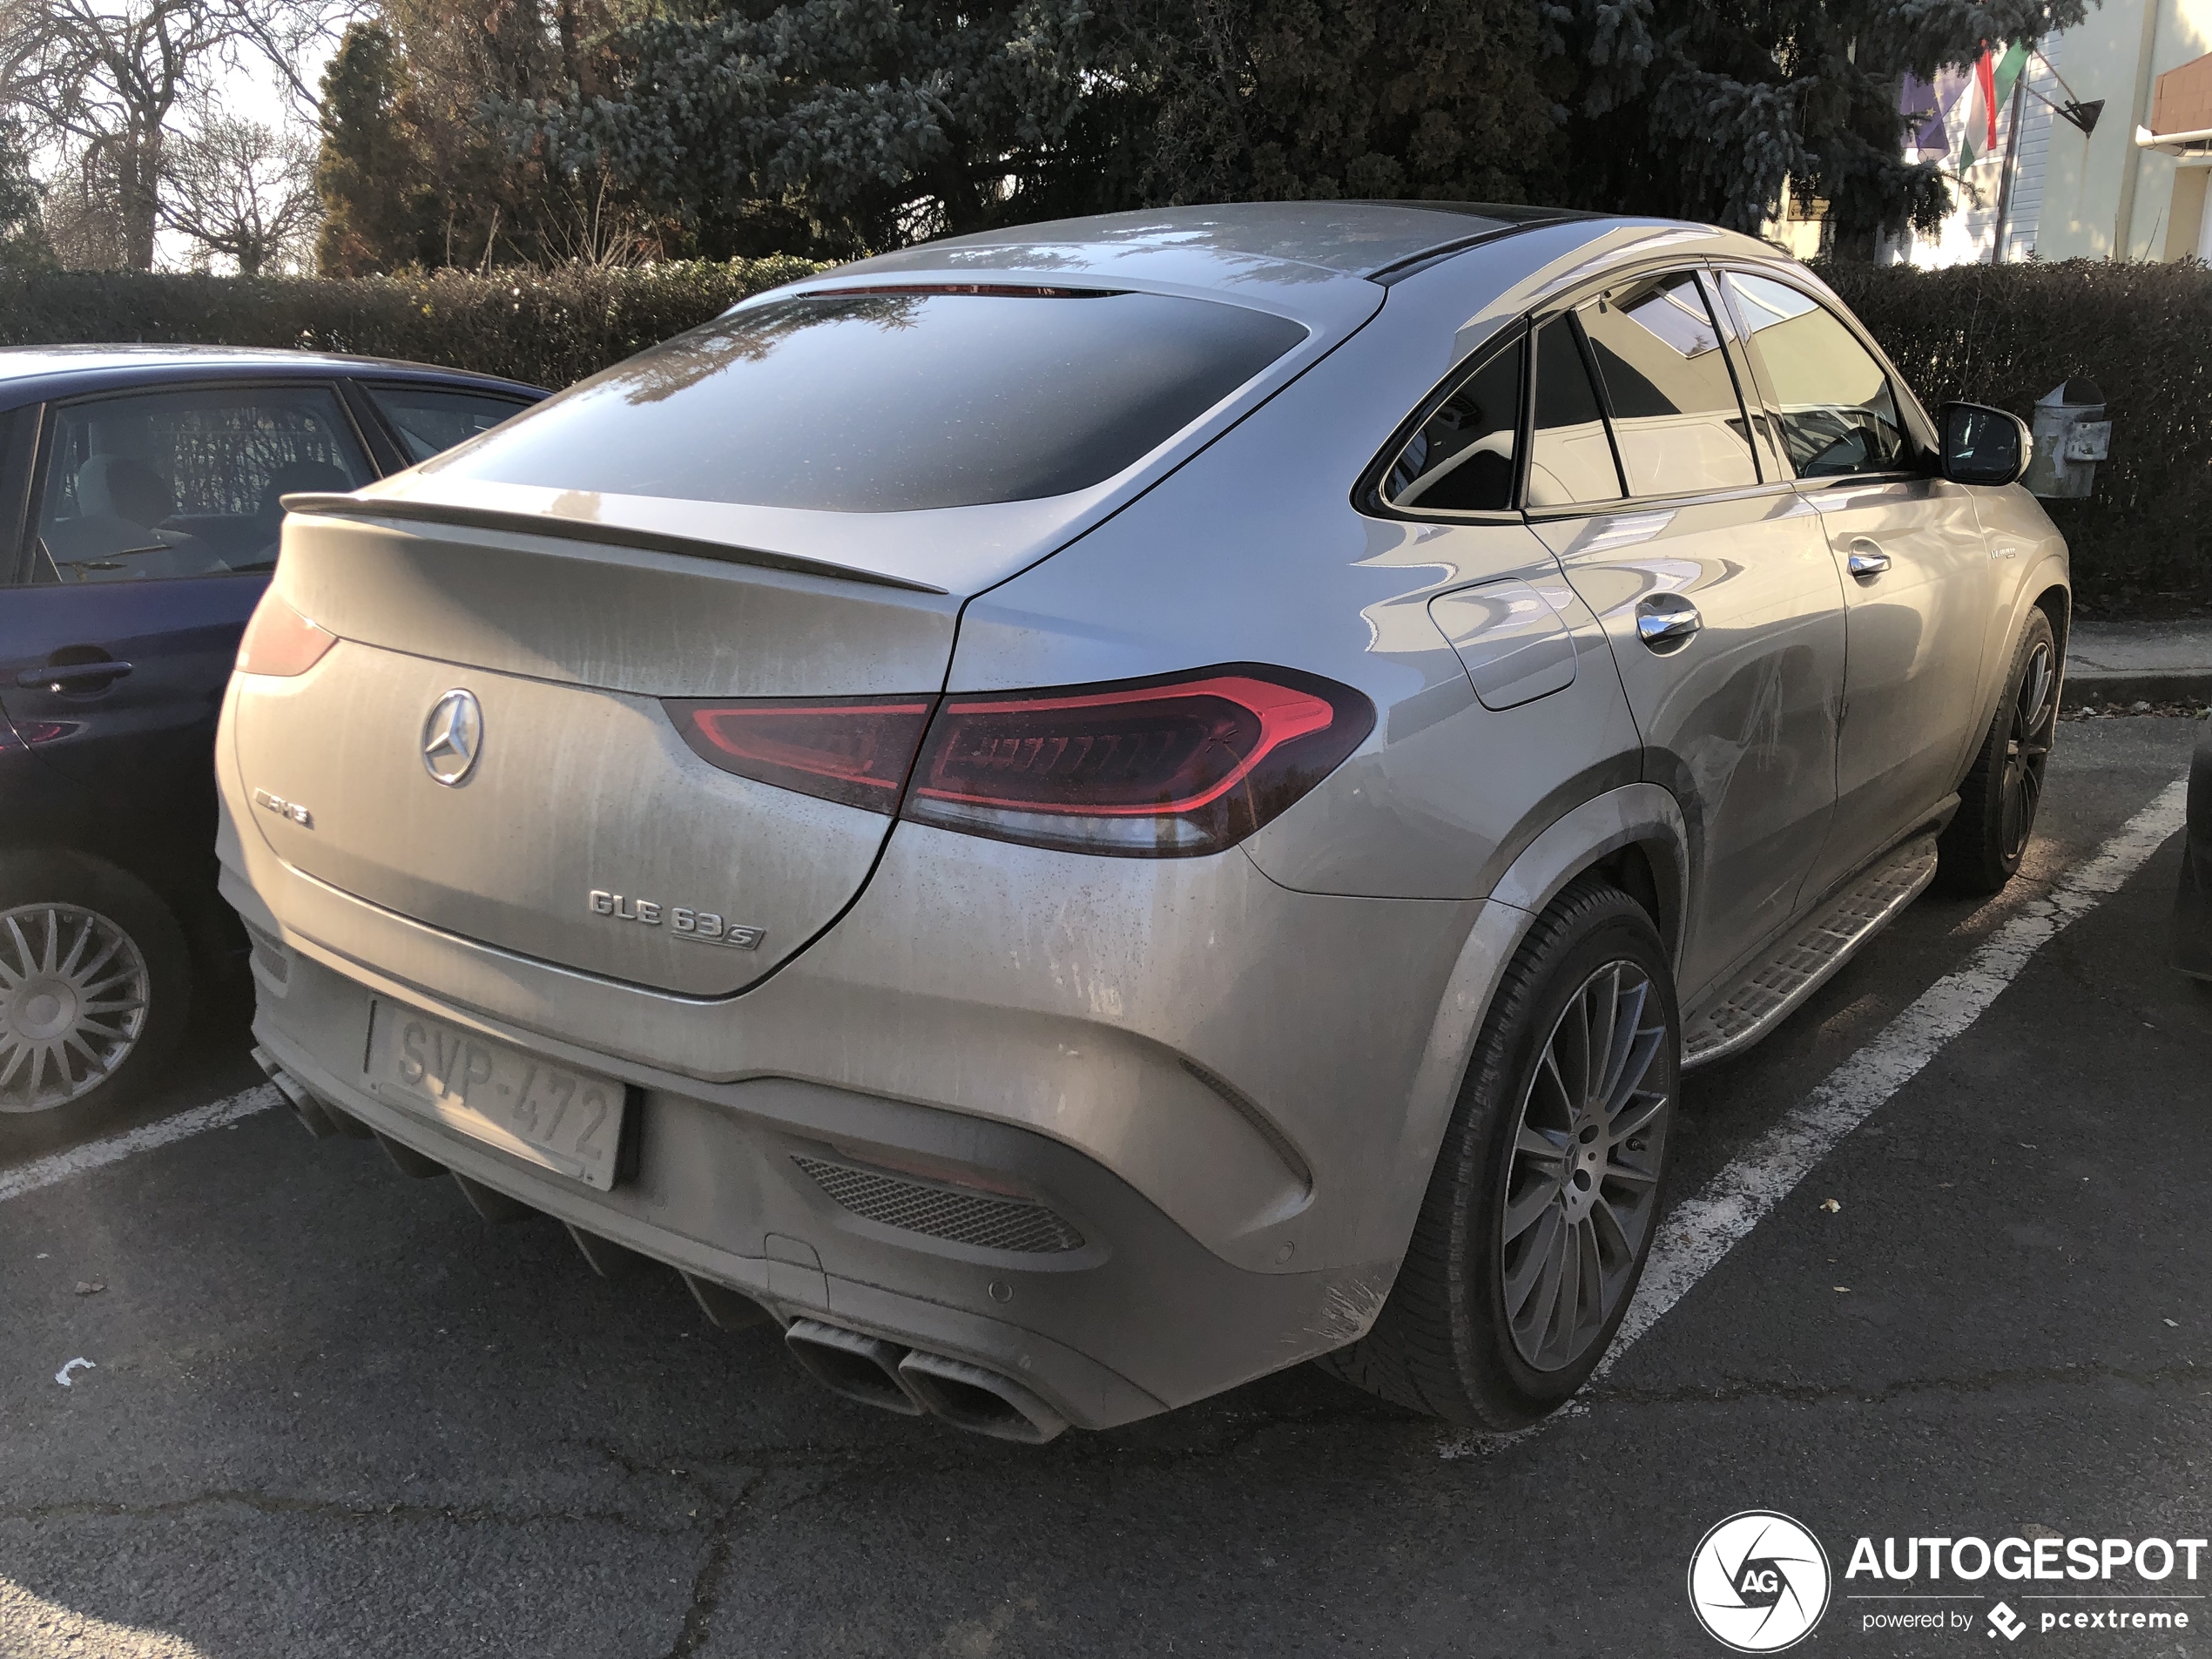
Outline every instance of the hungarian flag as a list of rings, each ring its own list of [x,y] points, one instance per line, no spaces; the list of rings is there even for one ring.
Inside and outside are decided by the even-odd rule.
[[[2027,63],[2030,49],[2026,43],[2011,44],[2000,58],[1986,49],[1973,67],[1970,94],[1961,137],[1957,169],[1961,174],[1995,151],[1999,136],[1999,113]]]

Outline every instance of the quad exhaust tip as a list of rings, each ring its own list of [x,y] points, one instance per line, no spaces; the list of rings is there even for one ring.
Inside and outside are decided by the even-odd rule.
[[[1034,1445],[1052,1440],[1068,1426],[1066,1420],[1032,1392],[1001,1374],[964,1360],[917,1351],[811,1318],[795,1319],[786,1332],[786,1345],[801,1366],[834,1393],[903,1415],[932,1414],[954,1426],[993,1438]]]
[[[329,1105],[291,1076],[264,1047],[255,1046],[250,1055],[290,1107],[300,1124],[318,1139],[338,1136],[361,1139],[370,1138],[372,1131],[349,1114]]]

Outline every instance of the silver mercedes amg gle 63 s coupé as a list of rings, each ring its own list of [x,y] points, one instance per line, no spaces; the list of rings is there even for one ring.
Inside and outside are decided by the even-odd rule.
[[[253,929],[262,1061],[312,1128],[375,1136],[404,1169],[453,1174],[482,1211],[557,1217],[594,1264],[671,1264],[719,1323],[774,1320],[805,1366],[841,1393],[1017,1440],[1127,1423],[1312,1357],[1386,1397],[1467,1425],[1525,1424],[1578,1388],[1622,1318],[1653,1240],[1681,1072],[1754,1042],[1933,879],[1986,893],[2018,867],[2050,750],[2069,583],[2064,543],[2017,483],[2025,429],[2006,413],[1954,404],[1932,421],[1831,291],[1761,242],[1690,225],[1478,206],[1340,203],[1183,209],[1034,226],[918,246],[770,292],[412,471],[348,494],[293,498],[278,574],[243,645],[220,743],[224,890]]]

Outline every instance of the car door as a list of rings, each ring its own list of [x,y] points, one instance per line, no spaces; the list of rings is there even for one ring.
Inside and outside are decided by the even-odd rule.
[[[1527,503],[1534,528],[1557,556],[1570,584],[1602,620],[1643,742],[1645,775],[1677,796],[1691,833],[1696,865],[1679,978],[1685,1004],[1722,981],[1792,918],[1834,806],[1835,718],[1844,666],[1843,597],[1817,516],[1762,453],[1737,386],[1737,372],[1698,273],[1679,270],[1625,280],[1539,323]]]
[[[1937,475],[1916,428],[1917,406],[1845,320],[1811,293],[1769,273],[1730,270],[1720,280],[1744,338],[1752,374],[1797,477],[1797,489],[1822,523],[1844,597],[1847,663],[1837,763],[1838,805],[1831,832],[1811,874],[1815,892],[1833,887],[1924,821],[1957,786],[1981,719],[1979,689],[1988,622],[2000,603],[1999,579],[1968,489]]]
[[[241,631],[273,567],[282,495],[294,489],[354,489],[374,475],[332,385],[293,383],[143,389],[50,406],[45,413],[30,518],[0,613],[0,705],[16,731],[37,732],[39,759],[95,794],[107,813],[126,814],[197,855],[212,843],[212,795],[209,761],[217,713]]]

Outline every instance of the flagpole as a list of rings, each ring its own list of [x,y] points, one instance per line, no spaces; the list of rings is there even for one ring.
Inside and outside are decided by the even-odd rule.
[[[2016,163],[2022,94],[2027,76],[2025,71],[2015,78],[2011,97],[1995,218],[1995,226],[1991,260],[1993,265],[2005,262],[2004,243]]]

